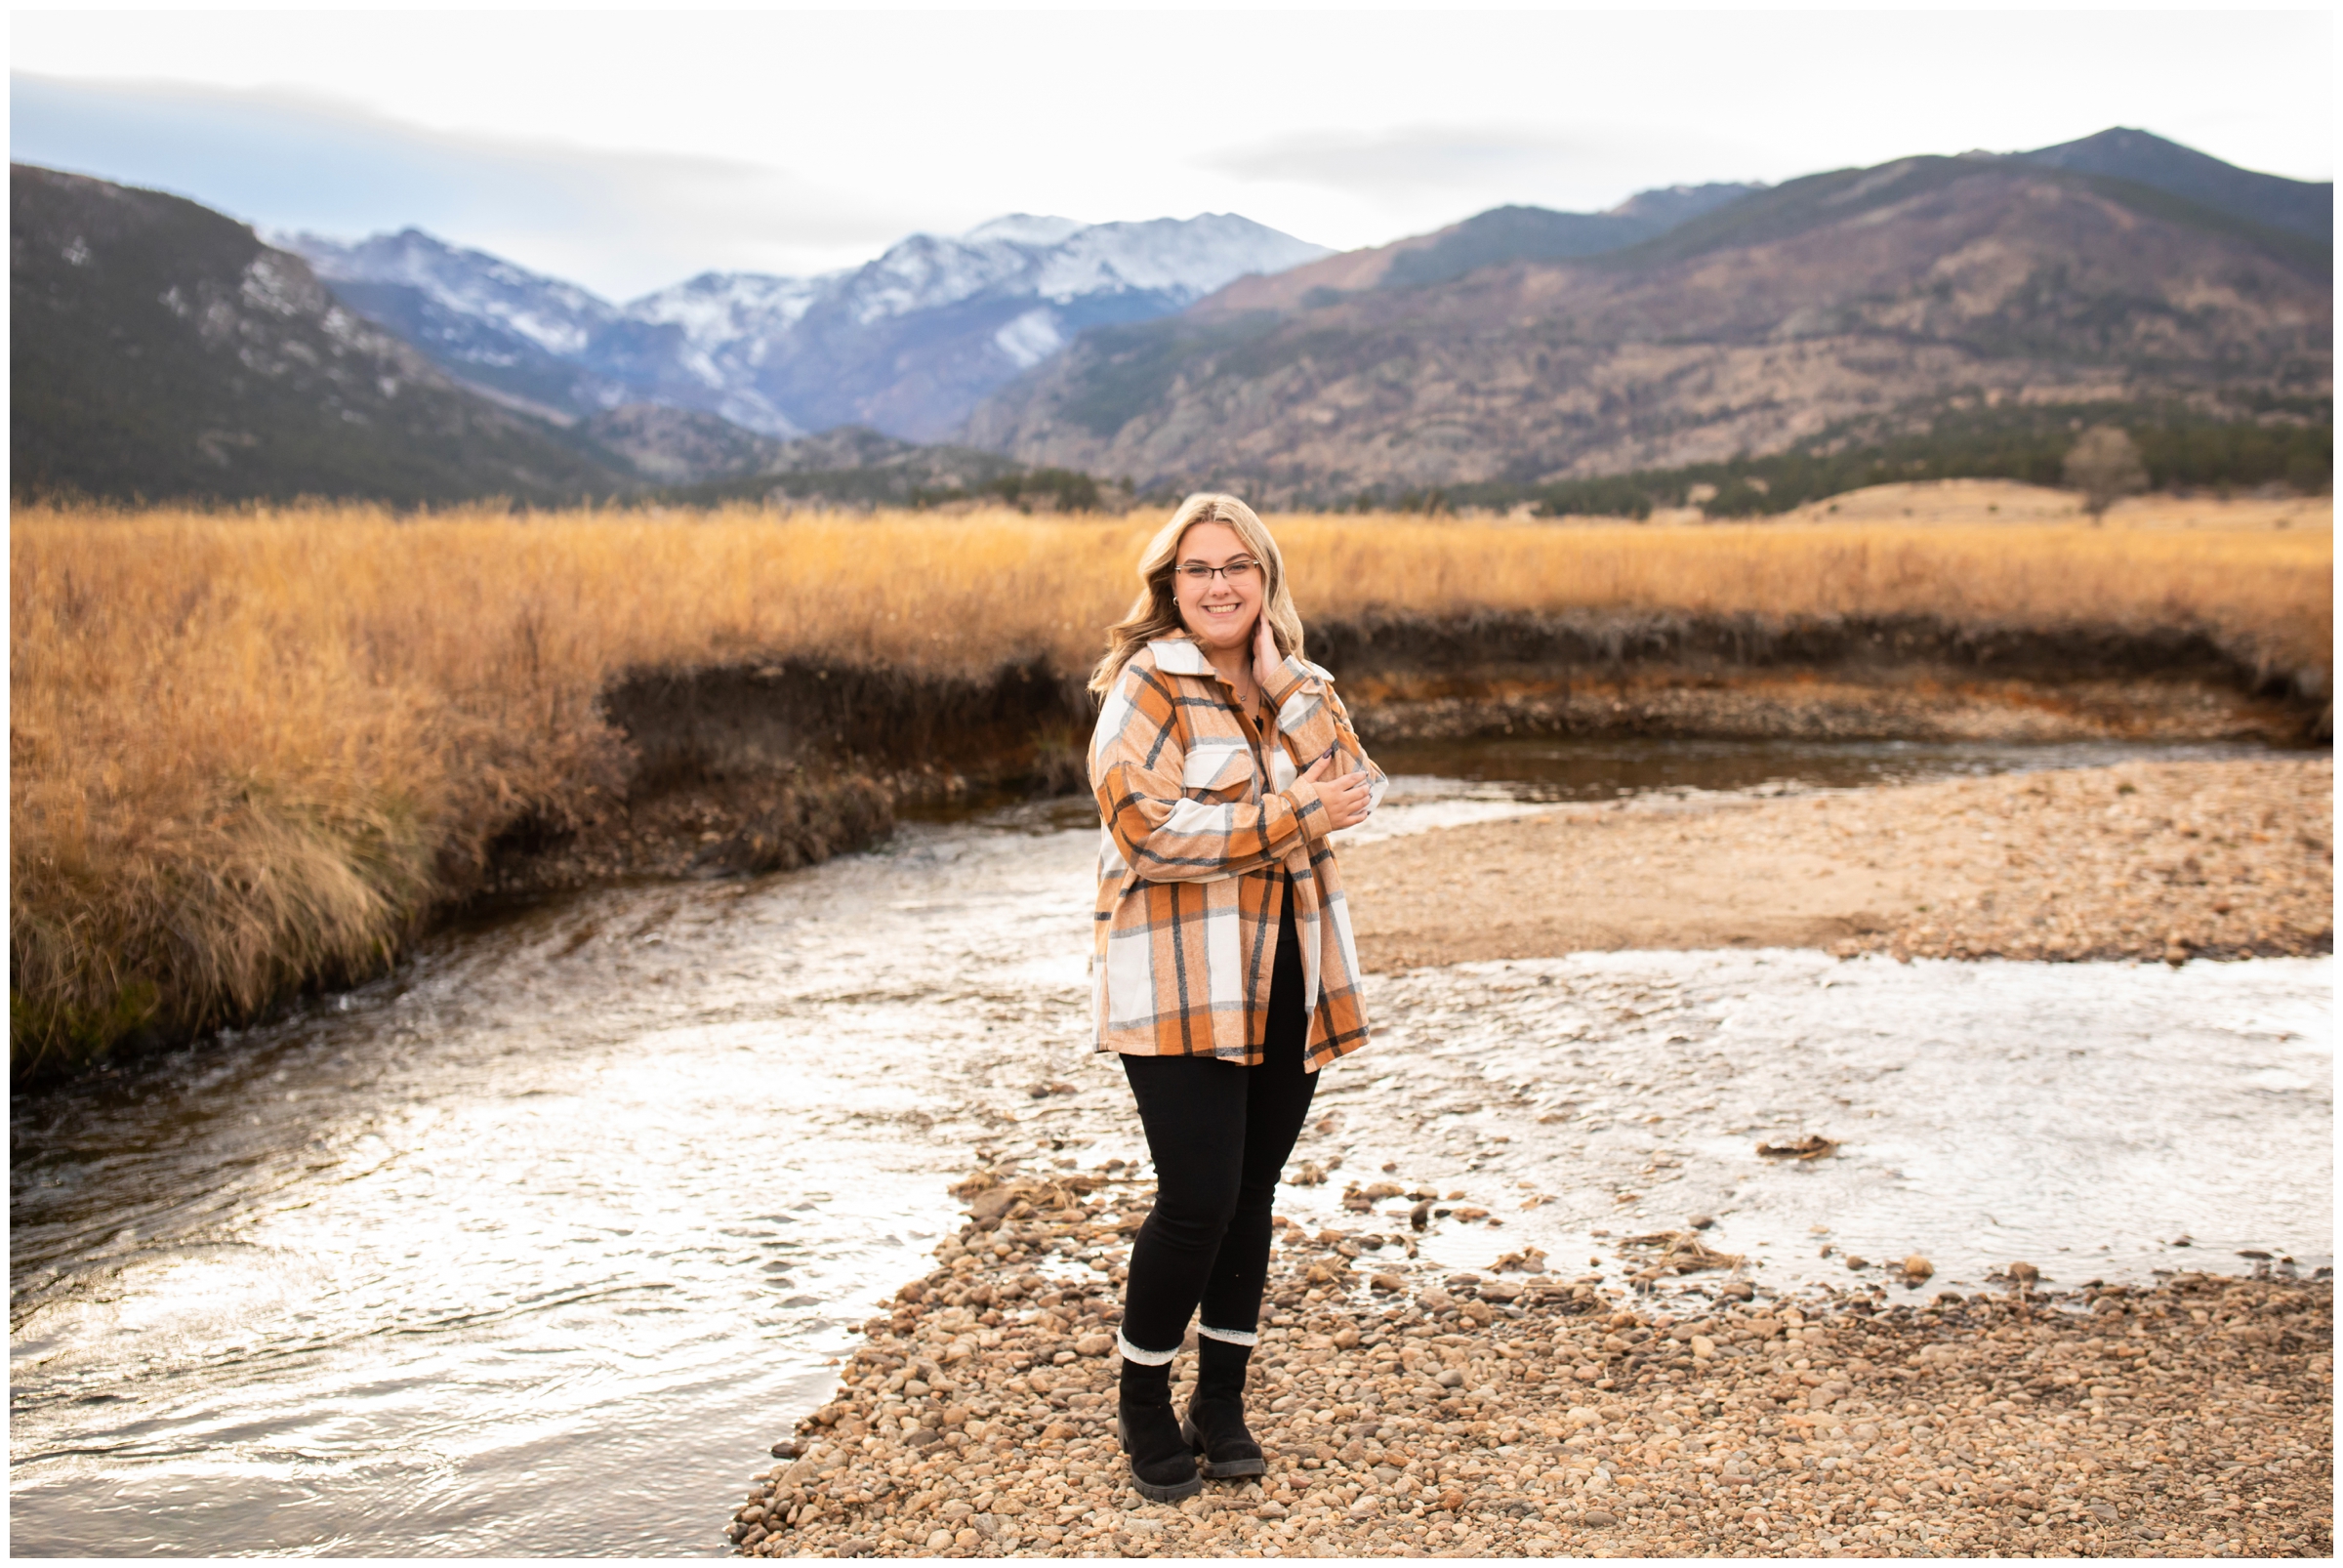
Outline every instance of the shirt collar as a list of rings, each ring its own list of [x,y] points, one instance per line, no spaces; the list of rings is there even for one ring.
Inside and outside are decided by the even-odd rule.
[[[1185,636],[1151,640],[1147,645],[1158,669],[1167,673],[1211,678],[1214,672],[1199,645]]]
[[[1167,673],[1211,678],[1216,675],[1198,644],[1184,635],[1150,640],[1147,645],[1158,669]],[[1331,684],[1335,679],[1326,669],[1306,660],[1301,660],[1302,669]]]

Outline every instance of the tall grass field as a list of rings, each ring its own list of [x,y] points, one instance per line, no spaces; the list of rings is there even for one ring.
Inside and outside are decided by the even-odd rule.
[[[19,509],[11,534],[11,1052],[20,1069],[84,1057],[144,1027],[177,1035],[249,1016],[288,991],[378,970],[433,907],[467,887],[495,834],[526,812],[558,823],[586,789],[608,786],[618,742],[596,713],[596,694],[621,672],[801,655],[957,676],[1038,655],[1068,674],[1086,670],[1135,588],[1131,562],[1159,518],[1031,517],[1014,512],[813,516],[742,508],[691,514],[448,512],[418,517],[350,505],[230,514]],[[2241,652],[2324,666],[2331,640],[2331,528],[2262,532],[1860,523],[1567,527],[1350,516],[1273,517],[1304,617],[1605,608],[1788,617],[1921,613],[1978,626],[2202,627]]]

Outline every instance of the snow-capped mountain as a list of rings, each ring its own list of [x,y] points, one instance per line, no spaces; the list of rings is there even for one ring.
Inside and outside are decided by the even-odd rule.
[[[981,396],[1057,351],[1086,326],[1170,314],[1246,273],[1278,271],[1331,253],[1233,214],[1089,226],[1063,218],[1012,214],[955,236],[914,234],[864,266],[807,278],[709,272],[619,307],[479,251],[457,249],[414,228],[348,245],[308,235],[284,236],[352,307],[394,329],[456,373],[499,394],[564,415],[584,415],[637,401],[706,411],[777,437],[857,423],[912,439],[932,439],[955,427]]]
[[[300,250],[321,276],[410,288],[452,311],[528,340],[550,352],[572,356],[585,351],[595,333],[618,316],[615,309],[582,287],[538,275],[479,250],[457,250],[413,227],[396,234],[377,235],[350,246],[309,236],[301,236]]]
[[[417,228],[346,244],[308,234],[274,236],[274,243],[303,256],[347,305],[396,332],[453,373],[505,400],[563,417],[597,412],[634,399],[627,386],[592,372],[586,364],[596,339],[620,320],[619,309],[581,287],[528,271],[485,252],[453,248]]]

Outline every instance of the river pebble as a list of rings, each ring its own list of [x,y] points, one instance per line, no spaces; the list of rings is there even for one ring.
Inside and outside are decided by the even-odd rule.
[[[1112,1433],[1118,1285],[1149,1193],[1113,1170],[1030,1172],[1002,1159],[960,1185],[971,1215],[845,1361],[834,1396],[775,1448],[780,1462],[754,1479],[726,1536],[744,1555],[1134,1556],[1955,1555],[2327,1555],[2331,1552],[2332,1283],[2184,1274],[2146,1288],[2099,1285],[2044,1298],[2013,1259],[2001,1289],[1902,1304],[1861,1288],[1777,1298],[1721,1269],[1679,1295],[1542,1270],[1542,1254],[1485,1273],[1449,1273],[1400,1234],[1281,1225],[1248,1405],[1271,1465],[1258,1480],[1215,1483],[1176,1507],[1144,1503],[1131,1489]],[[1173,1367],[1178,1398],[1194,1366],[1186,1354]]]
[[[2229,957],[2332,951],[2333,779],[2331,760],[2294,762],[2125,764],[2111,768],[1916,787],[1907,800],[1860,798],[1826,807],[1826,830],[1853,847],[1894,826],[1902,858],[1926,864],[1941,875],[1938,897],[1897,920],[1892,929],[1847,940],[1836,951],[1885,950],[1900,956],[2039,959]]]

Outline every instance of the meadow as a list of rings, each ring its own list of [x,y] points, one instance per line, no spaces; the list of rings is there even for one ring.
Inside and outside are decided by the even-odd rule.
[[[523,815],[559,825],[586,791],[624,788],[624,748],[596,712],[596,696],[621,673],[803,655],[933,676],[975,675],[1037,656],[1069,676],[1086,671],[1135,587],[1130,562],[1158,518],[968,514],[781,515],[747,506],[695,513],[450,511],[419,516],[353,505],[236,512],[19,509],[11,534],[11,1045],[20,1069],[81,1059],[142,1030],[168,1038],[249,1017],[295,989],[378,971],[432,913],[473,887],[496,834]],[[2258,530],[1819,519],[1677,528],[1348,516],[1273,517],[1306,620],[1377,612],[1439,617],[1478,610],[1651,610],[1776,618],[1919,613],[1976,626],[2201,628],[2246,658],[2325,668],[2331,641],[2331,505],[2318,526]]]

